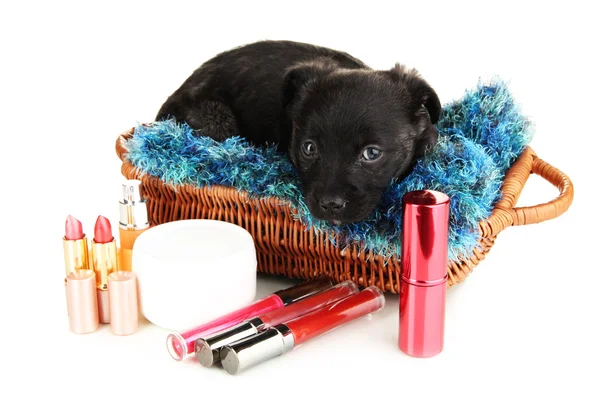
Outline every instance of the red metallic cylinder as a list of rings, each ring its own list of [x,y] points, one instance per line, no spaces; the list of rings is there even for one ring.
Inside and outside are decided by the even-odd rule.
[[[445,305],[447,278],[449,207],[450,199],[445,193],[429,190],[420,190],[404,194],[403,202],[402,268],[400,286],[399,348],[407,354],[416,357],[430,357],[440,353],[444,348]]]

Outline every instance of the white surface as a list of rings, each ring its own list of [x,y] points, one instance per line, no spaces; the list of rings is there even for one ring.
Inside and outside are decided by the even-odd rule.
[[[600,298],[598,248],[598,134],[598,14],[591,2],[489,2],[410,2],[370,2],[333,4],[298,0],[266,4],[256,1],[236,5],[214,2],[189,2],[195,6],[173,2],[102,2],[93,7],[86,2],[5,2],[0,13],[2,142],[0,162],[3,174],[1,205],[3,230],[1,272],[2,342],[0,398],[11,399],[57,395],[62,399],[123,398],[329,398],[455,398],[459,399],[522,398],[599,399],[598,378]],[[164,343],[167,331],[142,321],[138,333],[128,337],[113,336],[108,326],[86,336],[69,333],[64,298],[61,236],[67,213],[81,218],[89,235],[99,213],[108,216],[116,229],[122,177],[113,142],[121,132],[137,123],[151,120],[164,100],[196,67],[219,51],[263,38],[305,41],[343,49],[377,68],[391,68],[396,61],[417,67],[436,89],[443,103],[459,97],[479,79],[498,75],[511,82],[511,90],[538,127],[532,146],[542,158],[566,172],[574,180],[576,195],[571,209],[559,218],[539,225],[509,228],[500,235],[493,250],[465,281],[448,292],[446,349],[433,359],[412,359],[397,350],[397,299],[390,296],[383,312],[345,327],[234,378],[217,368],[204,369],[193,363],[177,363],[168,356]],[[518,204],[530,205],[551,200],[557,193],[550,185],[532,176]],[[275,278],[260,278],[257,296],[265,295],[292,282]]]
[[[142,233],[135,242],[132,260],[132,269],[138,277],[140,312],[151,323],[164,329],[179,331],[200,325],[245,306],[254,300],[256,293],[256,282],[257,260],[254,242],[248,231],[234,224],[211,220],[180,220],[159,225]],[[229,294],[223,297],[224,286]]]

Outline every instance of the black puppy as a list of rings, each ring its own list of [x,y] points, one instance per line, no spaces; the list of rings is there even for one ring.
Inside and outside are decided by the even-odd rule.
[[[384,191],[394,179],[402,179],[410,172],[416,160],[437,140],[438,132],[434,125],[440,117],[441,105],[436,93],[417,73],[398,64],[390,70],[374,70],[347,53],[307,44],[287,41],[261,41],[221,53],[199,67],[168,99],[161,108],[156,119],[174,118],[189,125],[203,135],[219,140],[239,135],[256,144],[279,143],[279,150],[286,151],[298,173],[309,209],[314,217],[338,224],[360,221],[368,216],[376,207]]]

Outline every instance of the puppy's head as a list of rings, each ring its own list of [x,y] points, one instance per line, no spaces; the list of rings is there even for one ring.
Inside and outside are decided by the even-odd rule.
[[[441,105],[436,93],[416,72],[399,65],[386,71],[340,69],[333,61],[320,60],[298,65],[288,70],[283,81],[283,104],[292,122],[293,130],[287,154],[298,172],[309,210],[314,217],[337,224],[356,222],[365,219],[377,206],[385,189],[396,179],[401,179],[409,173],[418,157],[437,142],[438,132],[434,125],[440,117]]]

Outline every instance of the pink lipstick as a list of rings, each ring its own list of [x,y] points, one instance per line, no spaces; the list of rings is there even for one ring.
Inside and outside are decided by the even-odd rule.
[[[63,243],[65,267],[65,285],[66,283],[66,276],[71,272],[81,269],[89,269],[88,247],[87,238],[83,232],[82,223],[71,215],[69,215],[66,220],[65,225],[65,234],[63,238]]]
[[[108,286],[109,282],[108,277],[111,273],[118,271],[117,250],[116,241],[112,233],[112,228],[109,220],[103,216],[99,216],[96,222],[94,230],[94,238],[92,241],[92,259],[93,269],[96,275],[96,282],[99,323],[110,323],[110,312],[108,290]]]
[[[447,279],[447,265],[449,210],[449,198],[446,194],[429,190],[420,190],[404,194],[403,201],[402,271],[400,285],[399,330],[398,344],[401,350],[410,356],[419,357],[430,357],[442,352],[444,344],[445,306]]]
[[[65,234],[63,237],[63,245],[65,269],[65,276],[64,283],[66,289],[67,281],[67,276],[72,272],[80,270],[86,270],[90,269],[89,261],[88,242],[86,237],[83,232],[82,223],[71,215],[69,215],[66,220],[65,225]]]
[[[71,215],[68,215],[65,224],[65,240],[79,240],[84,238],[85,236],[83,232],[82,223]]]
[[[99,216],[96,222],[94,230],[94,241],[97,243],[104,244],[109,243],[114,240],[112,233],[112,228],[109,220],[103,216]]]

